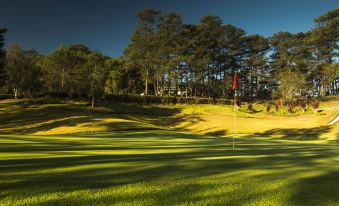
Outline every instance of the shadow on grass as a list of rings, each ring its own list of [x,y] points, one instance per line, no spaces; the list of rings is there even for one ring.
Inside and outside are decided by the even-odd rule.
[[[324,174],[318,175],[313,177],[305,178],[301,180],[296,182],[293,184],[294,192],[291,196],[289,202],[294,203],[303,203],[297,205],[338,205],[339,201],[338,189],[334,189],[339,186],[339,171],[325,171]]]
[[[219,130],[215,131],[207,132],[206,135],[226,135],[227,134],[227,130]]]
[[[165,108],[153,106],[149,106],[145,107],[140,105],[131,105],[118,103],[110,107],[93,109],[82,106],[72,106],[63,104],[55,105],[49,105],[39,104],[35,101],[30,101],[17,101],[1,102],[0,107],[6,108],[5,112],[0,110],[0,134],[33,134],[37,132],[45,132],[56,128],[63,127],[89,126],[106,128],[105,131],[126,130],[155,129],[159,126],[160,127],[168,126],[169,123],[180,121],[174,116],[181,111],[176,108]],[[117,119],[117,121],[102,121],[102,118],[107,119]]]
[[[125,132],[88,135],[48,137],[36,136],[0,136],[0,154],[15,154],[9,159],[0,158],[0,173],[2,177],[0,184],[0,191],[3,198],[22,198],[39,197],[50,194],[60,193],[81,194],[81,198],[71,195],[35,203],[37,205],[41,204],[52,205],[61,203],[81,205],[92,204],[127,204],[135,201],[140,202],[151,200],[156,205],[164,203],[170,205],[186,202],[188,204],[196,202],[205,203],[239,205],[255,201],[259,198],[270,198],[281,189],[288,193],[282,194],[289,197],[287,204],[297,205],[303,203],[308,196],[304,195],[312,194],[311,199],[330,200],[338,203],[339,193],[336,187],[339,180],[337,165],[339,161],[335,158],[338,154],[338,142],[332,142],[328,144],[318,144],[269,138],[242,138],[236,140],[236,151],[231,148],[232,139],[228,138],[159,131],[142,131],[138,132]],[[317,178],[292,180],[287,188],[275,184],[284,179],[305,173],[311,170],[323,171],[327,173],[318,182]],[[86,190],[91,190],[93,194],[99,191],[99,197],[93,197],[80,193]],[[267,171],[263,173],[253,173],[250,171]],[[115,194],[101,192],[107,189]],[[39,191],[38,194],[27,191]],[[318,193],[311,193],[315,188]],[[320,187],[313,186],[316,182]],[[136,190],[129,193],[128,189]],[[258,189],[267,186],[265,190]],[[118,195],[112,191],[117,191]]]
[[[338,140],[325,144],[317,144],[312,141],[293,141],[297,140],[318,140],[322,134],[330,131],[331,127],[319,127],[308,129],[276,129],[236,139],[236,150],[231,149],[232,139],[227,137],[209,136],[169,132],[160,130],[153,131],[140,121],[164,126],[184,121],[192,124],[203,120],[193,116],[178,118],[174,116],[181,110],[164,108],[135,106],[131,105],[127,107],[123,105],[112,107],[110,112],[73,107],[44,107],[16,104],[20,109],[14,107],[5,114],[0,112],[0,130],[11,128],[7,133],[31,134],[38,131],[45,131],[62,126],[75,126],[79,124],[92,124],[120,130],[140,129],[142,131],[134,131],[97,134],[85,134],[74,136],[22,136],[8,135],[0,136],[0,200],[18,200],[39,198],[50,195],[58,196],[50,199],[36,199],[28,205],[94,205],[125,204],[165,205],[188,204],[199,203],[203,205],[240,205],[253,202],[259,205],[258,199],[265,198],[269,200],[280,192],[288,205],[300,205],[306,202],[315,205],[339,202],[338,181]],[[131,122],[102,122],[97,119],[103,117],[110,117],[131,120]],[[311,171],[323,171],[322,175],[304,178],[292,178]],[[273,139],[268,135],[282,135],[282,139]],[[218,135],[228,132],[221,130],[209,134]],[[281,186],[281,180],[286,180],[285,186]],[[29,123],[34,126],[22,128]],[[98,196],[91,196],[92,192]],[[90,189],[88,193],[82,192]]]
[[[285,139],[298,140],[319,140],[322,134],[330,132],[332,128],[329,126],[322,126],[313,128],[297,129],[290,129],[292,128],[286,129],[280,129],[280,128],[269,130],[265,132],[261,133],[255,133],[256,136],[261,136],[278,135],[283,136],[281,137]]]

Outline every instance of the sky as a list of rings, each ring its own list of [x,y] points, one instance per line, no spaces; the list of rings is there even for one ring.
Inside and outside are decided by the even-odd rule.
[[[307,31],[314,27],[313,19],[331,10],[339,7],[339,0],[0,0],[0,27],[9,29],[5,36],[5,47],[14,42],[18,43],[25,49],[34,49],[43,54],[49,54],[56,48],[70,44],[83,43],[91,49],[100,51],[104,54],[113,57],[119,57],[128,45],[137,23],[136,13],[143,8],[148,7],[159,9],[162,13],[169,12],[176,12],[182,16],[184,23],[198,23],[201,17],[205,15],[213,15],[218,16],[222,19],[224,24],[231,24],[242,28],[249,34],[259,34],[267,37],[279,31],[286,31],[294,33]]]

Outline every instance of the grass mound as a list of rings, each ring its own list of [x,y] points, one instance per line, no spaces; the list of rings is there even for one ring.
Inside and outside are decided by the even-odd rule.
[[[93,109],[87,106],[85,102],[63,102],[62,104],[57,102],[47,104],[39,100],[7,101],[0,101],[0,134],[21,134],[50,135],[113,131],[124,130],[168,129],[204,134],[214,134],[221,135],[237,133],[238,134],[277,135],[300,135],[301,130],[303,134],[318,135],[322,138],[326,138],[335,139],[339,134],[338,124],[332,126],[328,126],[328,122],[339,112],[334,105],[339,105],[339,102],[325,102],[320,113],[304,113],[300,112],[292,116],[286,116],[268,114],[264,109],[264,105],[254,104],[254,112],[248,112],[244,109],[237,110],[236,131],[233,127],[233,107],[226,105],[187,105],[183,104],[173,105],[142,105],[117,103],[103,104],[99,107]]]

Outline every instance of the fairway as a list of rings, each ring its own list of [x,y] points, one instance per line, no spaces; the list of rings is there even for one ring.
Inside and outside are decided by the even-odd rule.
[[[339,205],[339,193],[337,189],[339,184],[338,125],[326,126],[327,122],[339,113],[335,110],[325,110],[339,104],[335,101],[330,103],[323,103],[324,112],[317,114],[299,114],[293,117],[269,115],[263,112],[252,114],[238,111],[238,134],[232,134],[232,107],[225,105],[146,105],[124,104],[116,103],[92,109],[83,105],[77,106],[73,104],[42,104],[35,101],[21,100],[17,101],[7,100],[0,102],[0,205],[162,205]],[[237,146],[232,150],[233,136]]]
[[[307,140],[279,138],[267,136],[242,136],[236,138],[236,149],[232,149],[230,136],[212,136],[182,133],[160,130],[146,130],[142,131],[120,131],[96,134],[48,136],[0,135],[0,205],[157,205],[339,205],[339,158],[338,141],[328,141],[316,139]]]

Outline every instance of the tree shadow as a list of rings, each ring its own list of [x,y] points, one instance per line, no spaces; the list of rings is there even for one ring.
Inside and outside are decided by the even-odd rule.
[[[93,109],[82,106],[73,106],[61,104],[57,105],[50,105],[38,104],[33,101],[13,101],[0,104],[8,110],[0,111],[0,134],[33,134],[37,132],[44,132],[61,127],[75,127],[81,125],[84,127],[89,126],[106,128],[105,131],[126,130],[155,129],[167,126],[169,122],[176,122],[175,115],[180,112],[180,109],[174,108],[165,108],[153,106],[144,107],[140,105],[123,105],[119,104],[115,109]],[[77,133],[76,129],[71,133]],[[103,119],[107,120],[109,121],[103,121]]]
[[[161,131],[121,132],[92,135],[86,134],[75,136],[42,137],[36,136],[0,136],[0,154],[28,154],[18,158],[0,159],[0,173],[3,178],[0,184],[0,189],[4,198],[12,196],[16,193],[26,198],[34,193],[27,194],[27,190],[39,190],[39,197],[52,193],[72,193],[89,189],[100,190],[129,187],[140,184],[152,188],[134,196],[125,195],[113,196],[107,199],[92,200],[88,197],[79,198],[79,205],[85,201],[94,204],[96,200],[103,204],[109,201],[125,204],[133,200],[139,201],[151,198],[157,205],[166,202],[171,205],[184,201],[210,201],[212,197],[220,200],[219,204],[227,204],[244,203],[244,197],[247,202],[255,201],[260,196],[264,197],[275,194],[275,187],[264,192],[256,191],[256,185],[251,181],[268,184],[272,184],[279,179],[301,174],[310,170],[338,171],[337,151],[338,143],[334,141],[330,144],[317,144],[310,142],[301,142],[269,138],[242,138],[236,140],[236,150],[231,149],[232,139],[228,137],[209,136]],[[303,201],[303,194],[298,195],[298,191],[312,183],[312,181],[298,180],[290,185],[297,197],[289,201],[297,204]],[[69,204],[77,202],[75,196],[46,200],[45,204],[52,205],[58,201],[64,201]],[[334,173],[322,181],[327,182],[332,178],[332,182],[338,182],[339,176]],[[269,171],[271,175],[254,173],[254,176],[249,176],[253,170],[258,171],[262,170]],[[219,189],[224,186],[231,187],[232,191],[241,195],[230,196],[231,191]],[[323,188],[336,191],[337,184],[328,184]],[[333,200],[337,202],[339,193],[331,192],[324,195],[334,195]],[[250,178],[246,181],[237,183],[240,178]],[[156,190],[163,184],[164,191]],[[209,196],[198,195],[206,192]],[[13,140],[18,143],[5,143]],[[34,154],[39,156],[28,156]]]
[[[321,127],[309,128],[301,128],[303,129],[295,128],[281,129],[279,128],[270,130],[260,133],[256,133],[253,135],[260,136],[265,136],[276,135],[281,136],[281,138],[293,140],[319,140],[322,134],[328,133],[333,129],[329,126],[319,126]]]
[[[294,190],[290,197],[288,201],[292,205],[337,205],[339,202],[339,193],[337,188],[339,184],[339,171],[324,171],[324,174],[314,176],[302,179],[292,184]]]
[[[75,194],[84,190],[99,191],[122,189],[121,195],[101,194],[96,199],[84,194],[79,198],[75,195],[60,196],[54,199],[40,200],[30,205],[57,205],[64,200],[64,205],[127,204],[132,201],[141,202],[151,199],[155,205],[173,205],[181,203],[193,204],[197,202],[203,205],[239,205],[258,201],[258,198],[269,198],[279,192],[279,187],[270,185],[295,175],[301,175],[311,170],[325,171],[323,176],[293,180],[288,187],[283,187],[283,194],[291,198],[287,200],[293,205],[303,204],[303,202],[312,203],[306,199],[314,189],[319,200],[310,197],[316,203],[338,202],[337,185],[330,182],[338,183],[338,139],[327,144],[319,144],[314,141],[294,141],[298,140],[318,140],[323,133],[328,133],[332,129],[326,126],[307,129],[276,129],[236,139],[236,149],[232,149],[232,137],[218,137],[228,131],[222,130],[211,132],[213,136],[179,133],[162,130],[155,130],[146,123],[164,126],[178,124],[183,121],[193,124],[204,120],[199,117],[189,116],[178,118],[174,116],[181,110],[175,109],[161,109],[160,122],[156,107],[151,107],[143,113],[133,115],[129,113],[134,108],[112,110],[110,113],[73,107],[37,107],[28,106],[23,110],[14,109],[7,115],[0,114],[0,129],[15,128],[7,131],[9,135],[14,133],[29,134],[39,131],[47,131],[60,126],[75,126],[79,124],[92,124],[114,130],[136,130],[97,134],[89,134],[50,136],[28,136],[0,135],[0,199],[21,199],[59,194]],[[123,118],[128,122],[102,122],[97,119],[103,117]],[[139,186],[144,189],[136,193],[128,193],[123,191]],[[264,171],[270,174],[251,174],[251,171]],[[268,186],[265,191],[256,190],[263,185]],[[323,184],[313,180],[320,177]],[[283,138],[272,138],[271,135],[279,135]],[[29,123],[36,126],[22,128]],[[317,189],[313,187],[313,183],[322,187]]]
[[[227,134],[227,130],[219,130],[215,131],[207,132],[206,135],[226,135]]]

